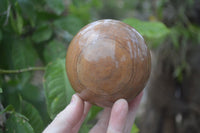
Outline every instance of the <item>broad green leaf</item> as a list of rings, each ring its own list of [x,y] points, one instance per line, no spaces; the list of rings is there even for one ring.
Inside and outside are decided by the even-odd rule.
[[[31,104],[23,100],[21,104],[21,109],[22,109],[21,113],[28,119],[30,124],[33,128],[35,132],[36,133],[41,133],[44,128],[43,122],[41,117],[39,113],[35,107]]]
[[[17,69],[30,67],[31,66],[35,66],[36,59],[38,58],[37,54],[31,43],[32,42],[28,39],[17,39],[12,42],[12,55],[13,69]]]
[[[46,0],[47,5],[58,15],[60,15],[65,9],[65,5],[63,1],[64,0]]]
[[[13,87],[15,86],[11,86],[7,87],[5,90],[4,88],[4,93],[2,93],[3,97],[3,99],[1,100],[3,100],[5,105],[12,105],[16,111],[19,111],[20,109],[20,102],[19,93],[16,89],[16,88]]]
[[[30,40],[29,39],[25,39],[21,40],[22,39],[17,39],[12,42],[11,57],[12,64],[11,69],[18,69],[27,68],[33,66],[35,66],[35,63],[38,57],[36,52],[32,45]],[[21,85],[23,86],[28,81],[29,81],[31,74],[30,72],[27,72],[16,75],[21,79]]]
[[[14,112],[10,114],[6,122],[5,127],[5,133],[34,133],[33,129],[30,124],[29,125],[27,118],[22,115],[18,113]]]
[[[124,22],[135,28],[141,35],[149,38],[159,38],[168,34],[169,32],[169,30],[163,23],[154,21],[150,22],[145,21],[141,21],[137,19],[132,18],[128,18],[130,19],[126,19],[122,21]]]
[[[0,93],[3,93],[3,91],[1,87],[0,89]]]
[[[71,97],[74,92],[70,84],[66,73],[65,64],[65,60],[63,60],[59,59],[49,64],[46,69],[44,77],[44,85],[46,98],[48,111],[51,119],[53,119],[60,111],[64,109],[67,104],[69,104]]]
[[[55,27],[57,27],[59,29],[65,30],[72,34],[73,35],[75,35],[84,25],[82,21],[77,17],[70,15],[69,14],[66,18],[62,18],[55,21],[54,23]]]
[[[41,89],[29,83],[28,83],[24,85],[20,91],[21,96],[22,94],[23,99],[25,99],[29,101],[34,102],[41,100],[42,94],[41,93]]]
[[[41,88],[37,86],[30,84],[32,83],[26,83],[28,84],[24,85],[20,91],[21,97],[22,95],[23,100],[25,100],[32,104],[37,110],[40,114],[40,115],[44,121],[44,124],[49,124],[49,119],[50,119],[47,111],[45,98],[44,93],[44,89]]]
[[[52,33],[53,33],[51,28],[48,27],[50,26],[45,26],[47,25],[43,26],[42,26],[37,29],[34,33],[32,37],[33,41],[37,42],[35,43],[40,43],[40,42],[48,40],[52,35]]]
[[[134,28],[148,41],[152,42],[154,47],[155,46],[156,46],[160,44],[170,32],[170,31],[163,23],[154,21],[148,21],[150,22],[145,21],[141,21],[137,19],[132,18],[128,18],[130,19],[126,19],[122,21],[128,24]]]
[[[66,54],[66,48],[63,43],[60,42],[56,40],[51,41],[48,45],[46,45],[44,52],[44,58],[46,63],[51,62],[49,61],[53,61],[59,58],[65,58]]]

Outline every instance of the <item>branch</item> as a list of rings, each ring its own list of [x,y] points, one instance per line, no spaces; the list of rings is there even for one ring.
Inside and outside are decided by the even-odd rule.
[[[8,70],[0,69],[0,74],[8,74],[21,73],[31,71],[44,71],[45,69],[45,67],[31,67],[22,69],[14,70]]]

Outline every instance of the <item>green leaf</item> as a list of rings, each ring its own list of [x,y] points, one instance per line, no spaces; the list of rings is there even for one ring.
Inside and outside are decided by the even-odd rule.
[[[36,0],[32,1],[34,0],[17,0],[21,10],[22,14],[22,15],[25,19],[29,21],[32,27],[35,26],[35,22],[37,18],[37,12],[39,7],[43,5],[42,3],[44,3],[43,0],[39,0],[41,1],[39,2]]]
[[[89,132],[92,127],[93,127],[95,123],[95,119],[97,115],[100,111],[102,111],[103,108],[98,106],[92,106],[89,112],[88,113],[87,118],[86,116],[85,120],[82,125],[80,129],[80,133],[84,133]]]
[[[37,43],[41,43],[39,42],[45,41],[49,39],[51,38],[49,37],[51,37],[53,32],[51,28],[48,27],[50,26],[45,26],[47,25],[43,26],[42,26],[37,29],[34,33],[32,37],[32,39]]]
[[[26,83],[20,91],[21,96],[22,94],[23,99],[25,99],[32,102],[37,102],[35,101],[41,100],[42,94],[41,93],[41,89],[29,83],[27,83],[27,85]]]
[[[30,40],[29,39],[25,39],[21,40],[22,39],[17,39],[12,42],[11,57],[11,61],[9,62],[13,63],[11,65],[11,69],[16,69],[27,68],[33,66],[35,66],[35,63],[38,57],[36,52],[32,45]],[[31,74],[30,72],[27,72],[16,75],[21,79],[21,86],[25,86],[23,85],[30,80]]]
[[[131,132],[132,133],[139,133],[139,131],[138,127],[134,124],[132,127]]]
[[[51,62],[49,61],[53,61],[59,58],[65,58],[66,54],[66,48],[63,43],[60,42],[56,40],[51,41],[48,45],[47,44],[44,50],[44,58],[46,63]]]
[[[21,15],[20,8],[17,2],[15,4],[15,17],[11,11],[10,13],[10,17],[11,25],[14,31],[19,34],[22,34],[24,22],[23,17]]]
[[[16,88],[12,87],[7,87],[9,88],[5,89],[3,95],[2,93],[3,97],[3,100],[5,100],[4,103],[6,105],[12,105],[16,111],[19,111],[20,109],[20,100],[18,90],[17,92]]]
[[[3,91],[1,87],[0,89],[0,93],[3,93]]]
[[[14,32],[18,33],[18,31],[15,19],[14,20],[14,16],[12,12],[10,12],[10,21],[12,28]]]
[[[145,39],[149,40],[153,43],[155,43],[152,45],[156,46],[161,43],[166,36],[170,33],[170,30],[161,22],[152,21],[150,22],[145,21],[141,21],[137,19],[133,18],[128,18],[130,19],[126,19],[122,21],[128,24],[137,30]]]
[[[7,112],[11,112],[15,110],[13,106],[12,105],[8,105],[7,107],[0,112],[0,115]]]
[[[16,12],[16,15],[17,19],[16,20],[17,24],[16,22],[17,26],[17,30],[19,34],[22,34],[23,28],[23,19],[20,13],[18,12]]]
[[[71,97],[74,92],[70,84],[66,73],[65,64],[65,60],[63,60],[59,59],[49,64],[46,69],[44,77],[44,85],[46,98],[48,111],[51,119],[53,119],[60,111],[64,109],[67,104],[69,104]]]
[[[65,5],[63,1],[64,0],[46,0],[47,5],[58,15],[60,15],[65,9]]]
[[[55,27],[57,27],[59,29],[65,30],[72,34],[73,35],[75,35],[84,25],[82,21],[77,17],[70,15],[67,16],[69,17],[59,19],[54,22]]]
[[[21,97],[22,95],[23,100],[27,101],[33,105],[37,110],[40,114],[40,115],[44,121],[44,124],[49,124],[49,120],[50,120],[47,110],[46,103],[44,95],[44,89],[37,86],[33,85],[32,84],[28,82],[20,91]]]
[[[171,29],[171,35],[170,33],[172,41],[172,42],[175,48],[178,49],[180,44],[179,39],[181,35],[180,31],[179,33],[180,30],[176,27],[175,27]]]
[[[103,108],[98,106],[92,106],[89,112],[88,113],[86,120],[89,121],[93,120],[97,115],[100,111],[102,111]]]
[[[14,40],[14,41],[12,45],[12,55],[13,69],[28,68],[26,67],[34,66],[37,58],[38,58],[37,54],[31,43],[32,42],[28,39],[18,39]]]
[[[135,28],[142,36],[145,36],[149,38],[159,38],[168,34],[169,33],[169,29],[161,22],[151,21],[153,22],[141,21],[137,19],[131,18],[128,19],[123,20],[123,22],[124,22]]]
[[[11,114],[10,113],[9,117],[6,122],[5,127],[6,127],[5,129],[5,133],[34,133],[33,129],[30,124],[29,125],[27,118],[22,115],[18,113],[15,112]]]
[[[86,24],[90,21],[91,17],[90,12],[91,7],[89,2],[88,4],[80,4],[77,6],[73,4],[72,3],[69,7],[69,12],[73,15],[80,19],[80,20],[84,22],[84,24]]]
[[[31,104],[23,100],[21,104],[22,111],[21,113],[30,120],[29,121],[29,122],[33,128],[35,132],[36,133],[41,133],[44,128],[44,125],[41,117],[39,113],[35,107]]]

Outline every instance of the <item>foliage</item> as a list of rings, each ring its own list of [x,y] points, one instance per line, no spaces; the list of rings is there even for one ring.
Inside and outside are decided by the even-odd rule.
[[[150,22],[141,21],[137,19],[133,18],[128,18],[130,19],[126,19],[122,21],[130,25],[136,29],[145,39],[147,41],[151,42],[151,44],[153,47],[157,47],[158,45],[162,43],[163,39],[167,38],[166,37],[166,35],[168,35],[170,31],[163,23],[154,21]]]
[[[89,0],[85,1],[79,0],[73,0],[68,3],[62,0],[0,0],[0,75],[0,106],[1,116],[5,118],[0,128],[0,132],[30,133],[34,132],[37,133],[41,132],[56,115],[59,112],[70,102],[71,97],[74,92],[68,80],[65,70],[65,64],[64,60],[67,48],[69,43],[75,34],[85,25],[94,20],[102,18],[97,16],[98,12],[103,14],[104,4],[99,0]],[[131,18],[123,20],[134,27],[146,38],[151,42],[153,47],[158,47],[171,31],[161,22],[146,22]],[[88,115],[81,128],[82,133],[88,132],[91,127],[98,112],[102,110],[102,108],[93,106]],[[124,5],[124,9],[128,7],[132,10],[130,6],[131,0],[127,0]],[[137,126],[133,126],[132,133],[138,132]],[[198,29],[192,25],[191,25],[191,33]],[[43,78],[38,78],[37,75],[42,75]],[[115,4],[115,2],[110,3]],[[112,6],[117,7],[117,5]]]

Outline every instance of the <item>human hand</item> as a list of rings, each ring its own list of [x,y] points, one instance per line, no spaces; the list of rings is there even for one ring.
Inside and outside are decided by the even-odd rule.
[[[139,106],[142,97],[142,93],[140,93],[135,99],[128,104],[126,100],[122,99],[117,100],[114,104],[112,108],[105,108],[98,116],[99,119],[95,126],[90,130],[90,133],[130,133],[133,124],[135,119],[136,112]],[[85,102],[76,94],[74,94],[70,103],[65,109],[58,114],[52,122],[43,132],[44,133],[78,133],[79,129],[80,129],[81,125],[89,111],[90,110],[91,104],[87,102]]]

